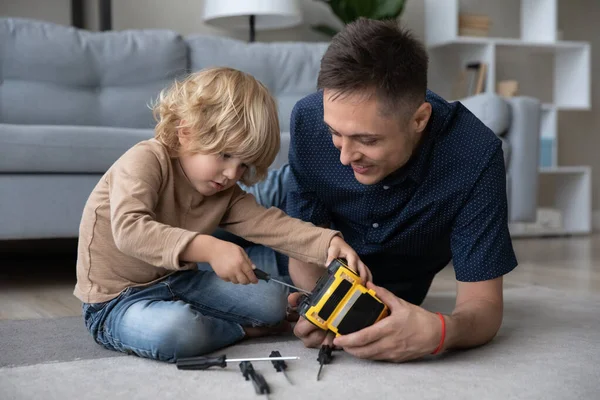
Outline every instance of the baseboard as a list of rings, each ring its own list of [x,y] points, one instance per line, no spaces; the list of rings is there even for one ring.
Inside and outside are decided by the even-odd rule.
[[[52,239],[34,239],[12,240],[0,240],[0,263],[6,257],[22,257],[25,255],[36,258],[38,257],[61,256],[72,256],[76,257],[78,238],[54,238]]]
[[[593,232],[600,232],[600,210],[594,210],[592,213],[592,228]]]

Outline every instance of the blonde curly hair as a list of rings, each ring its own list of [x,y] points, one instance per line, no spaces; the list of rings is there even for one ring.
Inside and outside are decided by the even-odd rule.
[[[216,154],[225,153],[240,159],[250,167],[242,177],[241,182],[247,185],[252,185],[265,177],[280,148],[280,130],[276,102],[266,87],[251,75],[232,68],[216,67],[202,70],[194,73],[161,92],[156,102],[152,107],[154,117],[157,122],[155,130],[155,138],[177,154],[188,153]],[[181,149],[178,133],[180,129],[186,130],[192,139],[190,148]]]

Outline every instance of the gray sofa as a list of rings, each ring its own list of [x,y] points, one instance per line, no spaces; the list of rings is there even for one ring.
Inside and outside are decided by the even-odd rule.
[[[68,238],[77,236],[82,208],[91,190],[110,165],[127,149],[139,141],[152,137],[154,123],[149,106],[160,90],[185,73],[214,65],[227,65],[251,73],[268,86],[278,100],[282,133],[282,147],[273,168],[286,162],[289,139],[289,115],[296,101],[315,90],[320,59],[328,43],[247,43],[226,38],[198,35],[184,37],[173,32],[161,30],[109,32],[90,32],[33,20],[0,18],[0,239]],[[506,146],[510,212],[510,221],[529,221],[534,218],[537,184],[538,139],[540,107],[535,99],[519,98],[507,101],[491,94],[464,100],[466,104],[504,139]]]

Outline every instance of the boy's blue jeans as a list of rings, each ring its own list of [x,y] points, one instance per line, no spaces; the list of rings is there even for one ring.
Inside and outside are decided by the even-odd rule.
[[[285,318],[288,290],[278,283],[261,281],[257,284],[239,285],[226,282],[217,277],[208,264],[198,264],[198,271],[184,271],[178,272],[153,285],[126,289],[116,298],[104,303],[83,304],[83,315],[86,327],[96,342],[109,349],[174,363],[178,358],[202,355],[239,341],[245,336],[243,326],[268,326],[277,324]],[[266,180],[252,187],[242,187],[247,191],[255,195],[259,203],[267,207],[274,206],[281,208],[285,201],[288,166],[272,171]],[[253,245],[246,247],[247,253],[256,266],[274,276],[280,276],[277,260],[279,259],[274,251],[263,246]]]

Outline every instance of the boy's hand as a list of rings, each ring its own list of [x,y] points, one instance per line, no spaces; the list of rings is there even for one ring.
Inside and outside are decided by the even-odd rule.
[[[208,261],[212,268],[219,277],[225,281],[237,284],[259,283],[253,271],[254,267],[246,252],[239,246],[232,243],[217,239],[211,244],[210,258]]]
[[[358,255],[341,237],[335,236],[331,241],[329,246],[326,267],[336,258],[345,258],[348,263],[348,266],[356,272],[361,277],[361,281],[363,285],[372,280],[372,275],[369,269],[360,259]]]

